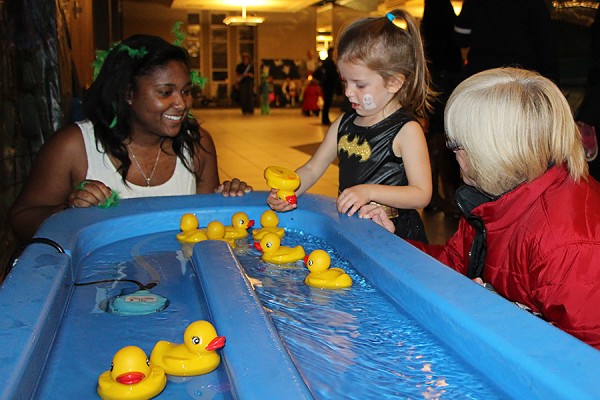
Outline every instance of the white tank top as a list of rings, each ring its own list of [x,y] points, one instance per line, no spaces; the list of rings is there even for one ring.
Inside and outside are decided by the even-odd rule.
[[[118,193],[120,198],[131,198],[157,196],[184,195],[196,194],[196,180],[194,175],[186,168],[177,156],[176,166],[173,174],[170,179],[161,185],[148,187],[136,185],[132,183],[128,182],[128,186],[125,185],[120,174],[110,160],[100,143],[96,144],[93,124],[88,120],[76,122],[81,130],[85,145],[87,156],[88,166],[86,179],[98,180],[102,182]],[[189,157],[187,150],[185,155]]]

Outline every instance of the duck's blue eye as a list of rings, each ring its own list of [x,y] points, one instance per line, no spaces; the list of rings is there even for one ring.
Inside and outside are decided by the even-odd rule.
[[[196,336],[193,336],[192,339],[192,343],[196,345],[200,343],[200,339]]]

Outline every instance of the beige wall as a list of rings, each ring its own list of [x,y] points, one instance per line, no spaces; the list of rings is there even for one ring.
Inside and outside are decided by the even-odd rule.
[[[176,38],[171,32],[172,25],[177,21],[181,21],[186,22],[188,13],[184,10],[174,10],[158,4],[149,3],[123,1],[122,5],[123,21],[123,34],[124,38],[136,33],[150,34],[163,37],[165,40],[172,41]]]
[[[333,14],[332,19],[332,34],[334,38],[334,45],[342,31],[345,28],[351,23],[356,20],[361,18],[368,17],[368,13],[363,12],[339,6],[334,6]]]
[[[310,7],[295,13],[259,13],[265,17],[265,22],[257,27],[257,34],[255,59],[259,64],[261,59],[282,59],[305,60],[308,51],[316,48],[316,41],[317,7]],[[170,30],[176,21],[186,22],[188,11],[184,10],[177,10],[158,4],[123,1],[123,31],[124,37],[137,33],[142,33],[158,35],[170,41],[176,39]],[[210,77],[210,62],[208,12],[194,10],[190,13],[200,13],[202,17],[202,35],[201,68],[200,72],[202,76]],[[333,11],[332,23],[334,39],[344,25],[358,18],[366,16],[364,13],[342,7],[336,6]],[[237,45],[235,41],[234,28],[230,28],[229,49],[229,77],[235,77],[234,70],[236,65],[240,60],[240,56],[237,52]],[[210,84],[206,92],[214,96],[216,92],[216,86]]]
[[[305,57],[307,50],[314,47],[316,27],[315,14],[315,9],[312,7],[293,14],[279,13],[260,13],[266,18],[264,23],[258,27],[258,59],[265,58],[287,58],[296,59]],[[187,21],[187,10],[176,10],[160,5],[150,3],[130,2],[124,1],[123,6],[123,31],[124,37],[137,33],[155,34],[168,40],[175,38],[171,33],[171,27],[175,21]]]
[[[316,15],[315,8],[311,7],[293,14],[277,13],[264,14],[265,18],[265,22],[258,28],[258,53],[259,59],[274,59],[278,58],[289,59],[305,59],[307,51],[315,48],[316,22]]]

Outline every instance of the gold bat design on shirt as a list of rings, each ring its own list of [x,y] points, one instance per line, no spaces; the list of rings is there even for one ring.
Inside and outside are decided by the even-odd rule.
[[[363,140],[363,142],[359,145],[359,137],[355,136],[353,140],[349,141],[348,138],[348,134],[342,136],[338,144],[338,154],[341,150],[345,150],[349,156],[355,155],[360,157],[360,162],[366,161],[370,158],[371,154],[371,149],[369,144],[367,140]]]

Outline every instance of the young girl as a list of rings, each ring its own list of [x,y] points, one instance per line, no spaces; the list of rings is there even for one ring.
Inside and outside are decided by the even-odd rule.
[[[356,21],[342,33],[337,48],[338,54],[337,63],[345,88],[345,94],[350,102],[353,110],[342,115],[331,125],[324,140],[310,160],[296,171],[301,179],[301,185],[295,194],[300,195],[305,192],[319,179],[337,155],[339,162],[339,196],[337,200],[337,210],[350,216],[356,213],[361,217],[374,208],[383,207],[394,222],[397,236],[427,242],[422,221],[416,209],[426,206],[430,200],[432,191],[431,172],[425,136],[416,117],[423,117],[428,104],[429,80],[419,29],[410,14],[401,10],[395,10],[380,18],[367,18]],[[270,207],[277,211],[289,211],[297,206],[276,198],[276,191],[272,191],[267,201]]]

